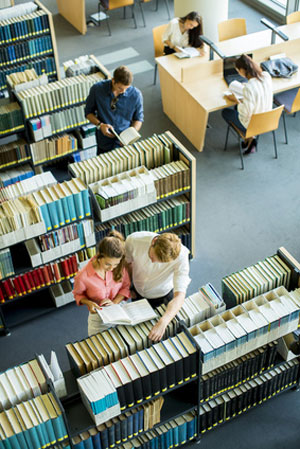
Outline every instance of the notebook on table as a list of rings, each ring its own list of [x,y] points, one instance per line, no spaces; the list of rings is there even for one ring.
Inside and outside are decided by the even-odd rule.
[[[235,55],[228,57],[223,58],[223,75],[225,80],[228,86],[232,81],[238,81],[242,83],[249,81],[238,73],[235,67],[235,64],[236,60],[242,55],[238,54],[240,55]],[[248,54],[248,56],[252,58],[252,54]]]

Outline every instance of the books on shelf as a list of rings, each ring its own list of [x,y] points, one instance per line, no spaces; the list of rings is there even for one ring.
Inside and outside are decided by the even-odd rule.
[[[6,188],[0,189],[0,202],[1,202],[16,198],[33,192],[39,190],[48,185],[49,186],[55,185],[57,182],[55,178],[52,173],[49,171],[42,174],[34,175],[28,179],[26,178],[15,184],[7,186]]]
[[[79,76],[77,75],[83,74],[87,75],[92,73],[99,72],[99,68],[94,59],[92,58],[88,55],[83,55],[73,60],[64,61],[63,66],[66,77],[70,77]],[[102,79],[105,79],[105,75],[99,74],[102,75]]]
[[[146,298],[126,304],[115,304],[110,306],[102,307],[101,309],[97,309],[97,312],[103,324],[124,324],[133,326],[142,322],[147,321],[153,319],[157,317],[157,315],[147,300]]]
[[[37,37],[30,40],[19,43],[13,44],[0,48],[0,56],[1,58],[0,67],[4,68],[9,65],[21,62],[25,60],[53,53],[52,40],[50,34],[45,36]]]
[[[30,14],[36,11],[38,8],[37,4],[32,1],[30,2],[22,3],[0,11],[0,20],[2,20],[19,17],[26,14]]]
[[[15,274],[12,260],[10,250],[8,247],[7,249],[1,250],[0,253],[0,279],[5,278],[11,276]]]
[[[7,83],[11,89],[15,92],[22,90],[24,90],[46,84],[48,83],[48,78],[45,74],[38,76],[34,68],[28,69],[22,72],[17,72],[7,75]]]
[[[39,10],[29,14],[27,14],[16,17],[3,19],[2,13],[0,16],[0,25],[1,29],[0,36],[0,45],[2,44],[13,43],[21,39],[27,39],[36,35],[45,33],[49,32],[49,25],[48,16],[43,10]]]
[[[141,136],[139,132],[133,127],[130,127],[118,134],[113,127],[111,131],[123,146],[129,145],[134,143],[141,138]]]
[[[24,128],[24,124],[21,109],[18,103],[12,102],[4,105],[0,105],[0,136],[14,131],[18,131]],[[1,59],[1,53],[0,57]],[[0,51],[1,52],[1,48]]]
[[[79,148],[84,149],[88,149],[88,148],[97,146],[96,135],[96,126],[90,123],[89,124],[81,126],[80,128],[75,130],[75,134],[78,140],[79,146]]]
[[[20,139],[13,142],[2,145],[0,145],[0,169],[5,168],[18,163],[21,163],[30,159],[30,154],[29,147],[24,139]]]
[[[58,158],[64,155],[72,153],[77,150],[78,145],[77,140],[72,134],[65,134],[53,137],[49,139],[40,140],[40,141],[30,144],[30,148],[33,162],[35,165]]]
[[[58,397],[63,397],[67,394],[65,381],[63,373],[61,370],[55,351],[51,351],[50,363],[47,362],[43,354],[36,356],[46,376],[50,379],[53,384],[56,393]]]
[[[157,193],[157,199],[162,199],[168,196],[190,189],[190,170],[184,161],[178,160],[153,169],[149,172],[154,176],[155,180],[155,185]]]
[[[2,187],[6,187],[9,185],[22,181],[22,180],[30,178],[34,176],[35,174],[30,165],[27,164],[15,169],[11,169],[1,172],[0,188]]]

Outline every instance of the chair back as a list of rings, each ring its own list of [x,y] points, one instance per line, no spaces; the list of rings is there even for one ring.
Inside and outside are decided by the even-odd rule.
[[[134,0],[109,0],[109,5],[108,10],[112,10],[125,7],[127,6],[134,5]]]
[[[291,109],[290,113],[295,113],[299,111],[300,109],[300,89],[299,87],[296,97],[294,99]]]
[[[299,22],[300,20],[300,11],[297,11],[292,13],[287,16],[286,17],[286,22],[287,24],[291,24],[297,22]]]
[[[152,30],[153,36],[154,52],[155,58],[163,55],[164,47],[164,45],[162,39],[163,34],[165,31],[168,25],[166,24],[164,24],[153,28]]]
[[[218,34],[219,42],[241,36],[247,34],[246,24],[246,20],[243,18],[232,18],[219,23],[218,24]]]
[[[262,134],[276,130],[278,128],[279,122],[284,106],[285,105],[280,106],[267,112],[252,114],[250,122],[246,131],[245,138],[250,138]]]

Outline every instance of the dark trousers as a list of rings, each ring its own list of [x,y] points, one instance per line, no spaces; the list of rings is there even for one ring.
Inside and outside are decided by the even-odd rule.
[[[157,298],[150,298],[152,299],[146,298],[149,302],[152,307],[154,308],[158,307],[163,304],[167,305],[173,298],[174,293],[173,288],[167,295]],[[131,287],[131,290],[135,292],[136,296],[136,298],[131,300],[134,301],[139,300],[143,298],[136,290],[133,284]]]
[[[176,52],[177,51],[173,49],[168,46],[164,46],[164,54],[167,55],[172,54]]]
[[[239,119],[238,112],[236,108],[236,107],[232,108],[226,108],[222,110],[222,116],[225,121],[229,124],[230,122],[232,123],[244,133],[246,132],[246,129],[242,124]]]

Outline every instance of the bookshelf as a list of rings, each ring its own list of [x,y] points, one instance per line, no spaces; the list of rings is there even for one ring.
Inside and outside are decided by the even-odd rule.
[[[186,240],[193,258],[195,254],[195,225],[196,201],[195,197],[196,169],[196,160],[191,154],[169,130],[161,135],[155,136],[159,145],[163,147],[168,142],[173,149],[168,156],[168,161],[183,161],[189,169],[189,187],[165,196],[145,208],[135,207],[130,214],[120,214],[112,220],[104,221],[97,219],[95,225],[97,240],[103,238],[113,226],[126,236],[133,232],[140,230],[147,230],[155,232],[174,231],[180,235],[181,228],[187,236]],[[97,163],[106,165],[107,169],[103,170],[102,174],[90,172],[89,176],[86,170],[87,164],[83,161],[69,165],[70,175],[81,177],[89,186],[95,210],[96,206],[92,191],[94,183],[102,180],[112,175],[116,176],[131,170],[137,169],[144,164],[148,170],[155,167],[165,167],[164,158],[158,156],[160,150],[152,140],[153,136],[141,142],[140,150],[142,153],[129,160],[122,149],[113,150],[108,156],[104,154],[90,159],[89,168]],[[164,216],[165,205],[170,209],[169,220]],[[126,147],[130,154],[134,153],[136,145]],[[183,206],[172,205],[172,200],[182,201]],[[123,157],[124,164],[116,163]],[[148,144],[148,149],[143,149],[143,144]],[[183,215],[178,215],[180,210]]]
[[[60,71],[55,34],[52,15],[48,9],[38,0],[34,2],[38,7],[38,14],[45,13],[40,16],[39,21],[31,19],[25,16],[23,21],[18,21],[19,26],[5,26],[0,21],[0,26],[3,37],[0,43],[1,64],[0,86],[0,90],[6,89],[6,75],[18,71],[22,71],[28,68],[35,68],[38,74],[46,73],[50,80],[60,80]],[[41,19],[43,17],[48,19]]]

